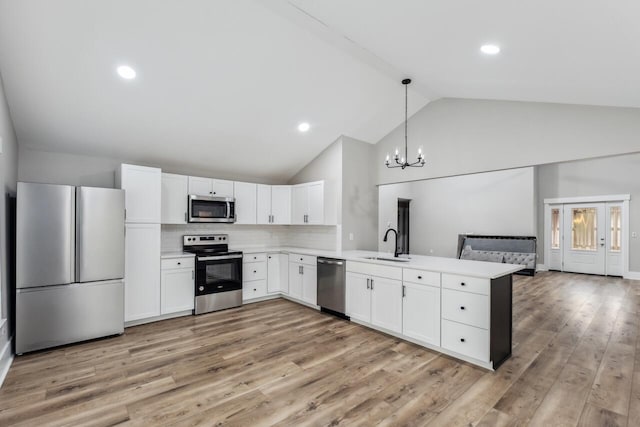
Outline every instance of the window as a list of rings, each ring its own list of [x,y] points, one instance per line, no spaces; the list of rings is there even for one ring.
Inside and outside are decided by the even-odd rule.
[[[552,226],[551,235],[551,249],[560,249],[560,209],[555,208],[551,210],[551,228]]]
[[[398,253],[403,254],[409,254],[409,219],[410,217],[409,212],[410,200],[406,199],[398,199],[398,245]]]
[[[614,206],[610,208],[610,222],[611,220],[610,229],[610,252],[621,252],[621,206]]]
[[[597,251],[597,212],[596,208],[572,208],[572,250],[585,251]]]

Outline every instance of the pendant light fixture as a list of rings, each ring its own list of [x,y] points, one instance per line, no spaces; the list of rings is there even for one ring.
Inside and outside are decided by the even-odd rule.
[[[403,170],[407,167],[422,167],[425,163],[425,159],[421,149],[418,149],[417,161],[410,163],[408,161],[408,147],[407,136],[408,114],[408,86],[411,82],[411,79],[405,79],[401,81],[405,88],[405,125],[404,127],[405,133],[404,137],[405,143],[404,157],[400,157],[398,149],[397,148],[393,159],[395,163],[391,163],[389,154],[386,158],[385,165],[389,168],[402,168]]]

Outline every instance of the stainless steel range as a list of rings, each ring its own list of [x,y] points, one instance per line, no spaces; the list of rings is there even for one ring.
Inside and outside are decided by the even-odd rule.
[[[183,250],[196,254],[195,297],[195,315],[235,307],[242,306],[242,251],[228,251],[228,236],[224,234],[209,235],[183,236]]]

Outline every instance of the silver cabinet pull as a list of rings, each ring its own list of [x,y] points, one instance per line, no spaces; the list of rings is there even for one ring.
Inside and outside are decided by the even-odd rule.
[[[367,278],[367,289],[370,289],[370,280],[371,279]]]
[[[192,279],[193,281],[195,277],[193,276],[195,276],[194,271],[193,269],[192,271]]]
[[[301,274],[304,274],[304,266],[301,266]]]
[[[406,290],[405,285],[402,285],[402,296],[403,298],[406,297]]]
[[[374,281],[372,278],[370,281],[370,289],[373,290],[374,288]]]
[[[184,219],[186,223],[188,220],[187,216],[187,212],[184,213]]]

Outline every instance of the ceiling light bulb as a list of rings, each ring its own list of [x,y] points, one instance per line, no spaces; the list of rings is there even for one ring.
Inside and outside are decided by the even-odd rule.
[[[496,45],[489,44],[481,46],[480,50],[484,53],[490,55],[494,55],[499,53],[500,51],[500,47]]]
[[[307,132],[310,128],[310,124],[306,122],[303,122],[298,125],[298,130],[301,132]]]
[[[135,78],[136,76],[136,71],[132,68],[126,65],[122,65],[117,68],[117,74],[124,79],[130,80]]]

